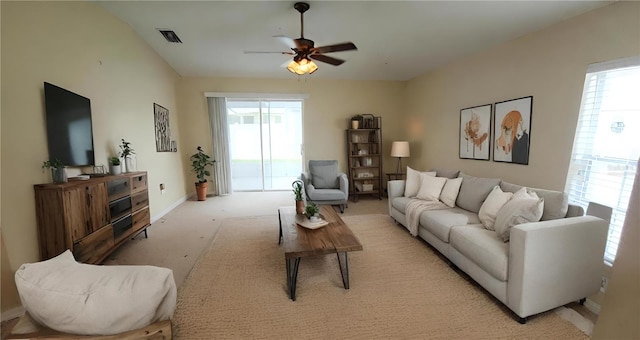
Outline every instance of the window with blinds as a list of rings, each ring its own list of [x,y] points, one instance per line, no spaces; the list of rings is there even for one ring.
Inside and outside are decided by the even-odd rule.
[[[565,190],[568,194],[570,202],[586,208],[589,202],[594,202],[609,206],[613,209],[605,253],[605,262],[613,263],[617,251],[626,212],[640,154],[640,56],[590,65],[586,76],[574,143]]]

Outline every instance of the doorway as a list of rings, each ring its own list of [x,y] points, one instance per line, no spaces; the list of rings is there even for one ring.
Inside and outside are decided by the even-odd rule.
[[[232,185],[234,191],[254,191],[287,190],[291,189],[291,183],[300,176],[303,168],[302,151],[302,100],[270,100],[248,99],[227,99],[227,105]]]

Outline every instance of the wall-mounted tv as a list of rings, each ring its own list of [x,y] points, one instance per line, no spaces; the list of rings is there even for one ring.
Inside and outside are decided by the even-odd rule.
[[[48,148],[50,160],[60,159],[66,166],[86,166],[95,164],[94,155],[91,112],[91,105],[89,99],[52,84],[45,82],[44,87],[46,115]]]

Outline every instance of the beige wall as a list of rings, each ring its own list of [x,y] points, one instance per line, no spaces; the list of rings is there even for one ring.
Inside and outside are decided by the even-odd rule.
[[[182,161],[178,153],[156,153],[155,148],[155,136],[153,116],[153,102],[158,103],[170,110],[171,127],[175,138],[179,138],[179,122],[177,117],[175,84],[178,76],[130,27],[92,2],[13,2],[1,1],[2,47],[1,67],[2,125],[1,137],[2,223],[2,235],[6,246],[7,262],[3,252],[3,277],[6,263],[14,271],[23,263],[39,260],[37,238],[33,184],[51,181],[49,173],[44,173],[40,166],[48,157],[44,112],[43,81],[50,82],[91,99],[96,164],[107,164],[107,157],[116,151],[121,137],[130,141],[137,153],[137,169],[149,171],[150,215],[155,216],[186,195]],[[6,308],[4,300],[12,298],[2,285],[2,312]],[[158,187],[160,182],[167,183],[167,192],[161,196]]]
[[[406,94],[408,106],[406,125],[412,140],[412,164],[421,170],[436,166],[459,169],[477,176],[497,177],[520,184],[560,190],[564,189],[587,65],[591,63],[640,54],[640,3],[619,2],[557,24],[538,32],[464,58],[437,70],[409,81]],[[476,160],[460,160],[458,156],[459,141],[459,109],[522,97],[533,95],[533,106],[529,166]]]
[[[337,159],[341,170],[346,171],[346,130],[349,125],[349,118],[356,114],[370,113],[382,117],[383,149],[384,158],[383,165],[387,172],[392,172],[396,164],[389,156],[391,141],[404,136],[402,122],[404,107],[402,96],[405,86],[405,82],[379,81],[323,80],[311,77],[298,79],[292,75],[293,79],[198,78],[183,78],[179,80],[178,85],[181,134],[181,152],[185,158],[194,153],[197,146],[202,146],[210,155],[212,146],[205,92],[258,93],[285,93],[306,94],[310,96],[304,101],[303,114],[304,159]],[[189,191],[194,191],[195,176],[192,174],[185,179]],[[184,171],[189,171],[187,163]]]

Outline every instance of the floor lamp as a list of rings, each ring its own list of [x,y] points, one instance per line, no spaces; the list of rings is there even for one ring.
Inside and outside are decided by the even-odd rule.
[[[391,152],[391,156],[393,157],[397,157],[398,159],[396,173],[400,174],[401,173],[401,158],[410,156],[410,152],[409,145],[408,141],[395,141],[392,143]]]

